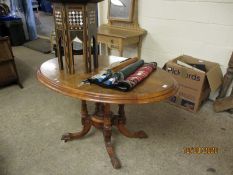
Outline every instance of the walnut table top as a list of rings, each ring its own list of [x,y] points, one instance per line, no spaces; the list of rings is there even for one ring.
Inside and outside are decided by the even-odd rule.
[[[91,85],[85,84],[87,85],[80,86],[80,83],[84,80],[96,74],[100,71],[105,67],[115,62],[123,60],[127,58],[111,56],[100,56],[99,58],[100,68],[94,72],[89,74],[84,73],[84,67],[82,63],[82,57],[80,56],[76,59],[75,68],[76,73],[73,75],[67,74],[66,71],[60,71],[57,59],[53,59],[49,60],[42,64],[40,68],[37,73],[38,79],[46,86],[65,95],[66,95],[83,100],[96,102],[116,104],[138,104],[156,102],[166,99],[171,96],[176,92],[177,88],[177,84],[175,80],[166,72],[158,68],[158,70],[151,74],[148,78],[138,85],[130,92],[123,92],[116,90],[103,88],[93,84]]]

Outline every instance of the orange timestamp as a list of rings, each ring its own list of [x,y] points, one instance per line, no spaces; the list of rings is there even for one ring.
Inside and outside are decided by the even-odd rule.
[[[186,147],[183,149],[185,155],[186,154],[218,154],[219,150],[219,148],[217,147]]]

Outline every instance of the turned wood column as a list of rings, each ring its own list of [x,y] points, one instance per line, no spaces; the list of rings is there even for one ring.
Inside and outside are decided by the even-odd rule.
[[[115,151],[113,148],[113,146],[111,142],[112,130],[112,125],[110,116],[111,114],[110,108],[110,104],[104,104],[104,121],[103,134],[106,148],[108,153],[111,160],[111,162],[114,168],[117,169],[121,168],[121,165],[119,160],[116,156]]]

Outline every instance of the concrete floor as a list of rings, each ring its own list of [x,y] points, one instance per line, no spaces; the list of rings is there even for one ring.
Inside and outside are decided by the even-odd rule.
[[[66,131],[78,131],[81,127],[79,109],[80,111],[80,103],[79,101],[54,92],[41,85],[36,79],[36,70],[43,61],[53,57],[53,55],[45,55],[23,47],[18,47],[13,49],[16,57],[16,61],[23,84],[25,88],[21,90],[18,86],[14,85],[0,90],[0,175],[89,175],[104,174],[120,175],[124,174],[143,175],[233,175],[233,120],[232,115],[225,113],[217,114],[213,112],[211,102],[206,103],[198,114],[193,114],[165,103],[153,104],[139,106],[131,105],[127,106],[126,111],[128,118],[128,127],[133,130],[142,129],[146,131],[150,138],[141,140],[137,139],[129,139],[124,137],[114,130],[113,139],[117,154],[122,164],[122,169],[118,170],[114,170],[111,165],[103,143],[102,133],[94,129],[82,140],[64,143],[60,139],[61,135]],[[187,155],[183,153],[183,147],[196,147],[215,146],[219,148],[219,153],[215,155]]]

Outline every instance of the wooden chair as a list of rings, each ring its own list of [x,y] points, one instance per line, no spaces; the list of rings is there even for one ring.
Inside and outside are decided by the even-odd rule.
[[[20,87],[21,88],[23,88],[22,84],[20,82],[18,74],[15,63],[14,57],[11,46],[10,41],[8,37],[0,37],[0,75],[0,87],[8,85],[13,83],[17,83]]]

